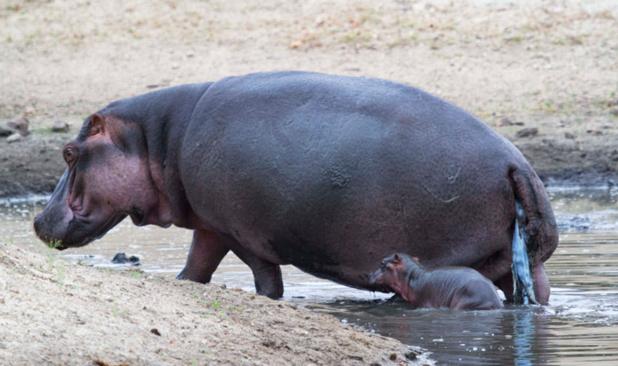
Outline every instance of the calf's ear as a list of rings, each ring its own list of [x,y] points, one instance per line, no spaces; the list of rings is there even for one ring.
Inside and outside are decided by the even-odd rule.
[[[393,261],[391,261],[395,264],[399,264],[401,261],[401,256],[397,253],[395,253],[393,257]]]

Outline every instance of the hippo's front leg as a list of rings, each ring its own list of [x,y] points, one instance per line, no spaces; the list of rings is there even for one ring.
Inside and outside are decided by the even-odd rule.
[[[177,276],[177,279],[184,279],[202,283],[206,283],[210,282],[213,273],[216,269],[221,261],[230,249],[226,243],[226,239],[215,233],[203,230],[195,230],[192,243],[185,267]]]

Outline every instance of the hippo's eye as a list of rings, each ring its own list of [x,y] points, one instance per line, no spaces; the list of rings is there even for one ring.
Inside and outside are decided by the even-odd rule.
[[[70,165],[71,164],[77,159],[77,150],[75,147],[71,146],[67,146],[63,151],[63,157],[66,163]]]

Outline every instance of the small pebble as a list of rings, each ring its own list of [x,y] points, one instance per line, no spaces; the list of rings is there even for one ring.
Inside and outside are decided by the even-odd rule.
[[[52,132],[61,133],[69,132],[70,128],[70,125],[66,122],[58,120],[54,122],[51,128],[51,130]]]
[[[525,128],[516,132],[516,137],[520,138],[533,137],[537,135],[539,131],[538,128]]]
[[[13,134],[14,132],[14,130],[6,127],[0,126],[0,137],[7,137]]]
[[[29,133],[29,120],[26,118],[22,116],[22,117],[17,118],[6,123],[7,127],[14,130],[22,136],[27,136]]]
[[[124,252],[119,252],[112,258],[111,262],[115,264],[127,264],[136,265],[134,266],[140,265],[140,261],[138,257],[134,256],[132,256],[128,257]]]
[[[19,141],[24,137],[21,134],[17,133],[13,133],[13,134],[8,137],[7,137],[6,141],[9,143],[11,143]]]

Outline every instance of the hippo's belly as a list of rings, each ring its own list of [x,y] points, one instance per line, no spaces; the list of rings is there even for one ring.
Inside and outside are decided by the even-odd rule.
[[[305,81],[299,86],[293,74],[290,80],[271,82],[269,92],[249,89],[237,80],[213,84],[197,108],[183,144],[181,159],[181,174],[187,196],[199,218],[215,229],[230,235],[256,255],[273,263],[292,264],[308,272],[356,287],[367,287],[366,274],[375,269],[382,257],[399,251],[418,257],[428,265],[472,265],[510,246],[513,194],[508,175],[509,168],[527,163],[517,150],[478,121],[455,107],[414,89],[365,81],[368,85],[353,85],[363,93],[350,93],[350,85],[335,87],[321,79]]]

